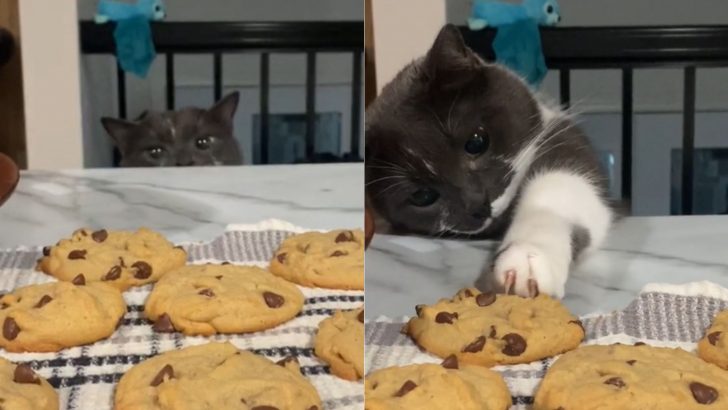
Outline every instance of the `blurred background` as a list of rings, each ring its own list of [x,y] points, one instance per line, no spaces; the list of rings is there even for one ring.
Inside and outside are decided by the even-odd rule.
[[[113,23],[101,25],[94,23],[97,0],[63,0],[50,2],[35,0],[0,0],[0,26],[6,29],[15,44],[12,60],[0,69],[0,151],[8,153],[24,169],[46,169],[118,167],[118,155],[100,123],[101,116],[135,119],[146,110],[172,110],[190,106],[206,108],[231,91],[239,91],[240,100],[234,120],[234,132],[247,164],[361,161],[363,154],[363,2],[355,0],[309,0],[301,3],[287,0],[167,0],[165,20],[151,24],[157,55],[145,79],[119,70],[114,54]]]

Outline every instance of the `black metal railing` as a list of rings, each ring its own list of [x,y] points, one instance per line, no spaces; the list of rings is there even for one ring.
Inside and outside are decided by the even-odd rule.
[[[316,78],[316,62],[318,53],[351,53],[353,67],[351,86],[351,152],[335,157],[335,161],[362,161],[360,150],[362,66],[364,27],[361,21],[346,22],[172,22],[152,23],[152,32],[157,53],[164,56],[166,63],[166,107],[171,110],[175,108],[175,54],[211,54],[213,58],[213,89],[215,100],[221,99],[224,80],[222,58],[224,54],[245,53],[260,53],[260,59],[260,109],[260,163],[268,163],[269,119],[270,55],[274,53],[305,53],[307,57],[305,90],[306,96],[306,157],[303,162],[315,162]],[[89,21],[81,21],[80,26],[81,52],[85,54],[114,54],[113,24],[98,25]],[[125,74],[117,64],[117,78],[119,118],[127,118]]]
[[[728,26],[679,26],[657,27],[588,27],[545,28],[541,30],[542,44],[548,68],[560,71],[560,101],[565,106],[570,105],[570,71],[577,69],[620,69],[622,74],[622,198],[629,200],[632,196],[632,154],[634,106],[633,101],[633,74],[635,69],[652,68],[680,68],[684,70],[682,161],[682,214],[693,214],[696,89],[697,69],[707,67],[728,67]],[[473,32],[462,26],[461,31],[468,45],[488,60],[493,60],[495,56],[491,45],[496,32],[491,30]]]

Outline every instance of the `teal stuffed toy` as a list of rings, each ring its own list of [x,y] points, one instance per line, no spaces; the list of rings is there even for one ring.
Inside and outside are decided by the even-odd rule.
[[[506,66],[520,75],[530,84],[534,87],[538,87],[547,73],[547,69],[541,45],[539,26],[553,26],[561,21],[561,15],[560,8],[556,0],[525,0],[520,4],[514,4],[485,0],[474,0],[471,16],[468,20],[468,24],[471,30],[480,30],[487,27],[492,27],[498,29],[493,45],[497,62]]]
[[[139,0],[134,4],[111,0],[99,0],[95,20],[99,25],[112,21],[116,22],[116,27],[114,31],[114,37],[116,45],[116,54],[119,64],[124,71],[130,72],[142,78],[146,77],[149,69],[156,55],[149,21],[157,21],[165,18],[166,12],[162,0]]]

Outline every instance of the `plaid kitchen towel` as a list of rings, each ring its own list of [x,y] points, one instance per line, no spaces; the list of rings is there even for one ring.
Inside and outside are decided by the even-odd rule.
[[[581,318],[586,332],[585,344],[610,344],[618,342],[628,344],[640,341],[656,346],[681,348],[694,352],[697,342],[718,312],[728,308],[728,290],[708,282],[697,282],[683,285],[654,284],[646,286],[637,298],[623,310],[604,315],[589,315]],[[401,334],[400,330],[407,318],[394,319],[383,317],[366,324],[365,345],[365,363],[367,372],[385,367],[418,363],[439,363],[443,360],[418,349],[407,336]],[[552,358],[534,363],[509,366],[498,366],[493,369],[503,374],[513,397],[512,410],[530,409],[536,389],[549,367],[557,358]]]
[[[313,352],[313,339],[319,322],[329,316],[337,309],[351,309],[361,306],[364,300],[364,291],[329,290],[317,288],[301,288],[306,298],[302,311],[296,318],[282,325],[265,331],[241,335],[219,335],[211,337],[189,337],[179,334],[160,334],[152,332],[150,324],[143,318],[143,305],[152,285],[130,289],[124,295],[129,308],[121,327],[108,339],[86,346],[67,349],[57,353],[10,353],[0,348],[0,355],[11,361],[28,363],[50,382],[59,392],[62,410],[106,410],[112,408],[114,387],[126,371],[135,364],[159,353],[214,341],[229,341],[242,349],[250,350],[274,360],[293,355],[298,358],[303,373],[317,389],[327,410],[351,410],[363,408],[363,383],[345,381],[330,374],[328,365],[316,358]],[[291,235],[305,230],[282,221],[270,220],[254,225],[231,225],[223,235],[207,243],[182,244],[187,250],[190,263],[219,263],[226,262],[265,267],[282,240]],[[41,248],[20,247],[16,249],[0,250],[0,291],[7,291],[29,284],[53,281],[51,277],[34,270],[35,262],[41,255]]]

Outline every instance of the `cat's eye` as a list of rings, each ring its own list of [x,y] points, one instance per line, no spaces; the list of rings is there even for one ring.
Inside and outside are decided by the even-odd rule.
[[[464,148],[466,152],[472,155],[477,155],[481,154],[487,150],[489,145],[488,137],[483,128],[479,127],[478,131],[473,134],[466,142]]]
[[[147,149],[147,152],[150,157],[154,159],[160,159],[164,154],[164,148],[162,147],[156,146],[158,147],[152,147]]]
[[[410,195],[409,201],[413,205],[419,207],[425,207],[429,206],[433,204],[438,200],[440,195],[435,189],[431,188],[421,188]]]
[[[206,150],[210,148],[211,142],[211,137],[207,136],[208,137],[201,137],[196,139],[195,144],[196,148],[200,150]]]
[[[550,4],[546,6],[545,10],[547,14],[552,14],[554,12],[554,8],[552,4],[551,6]]]

